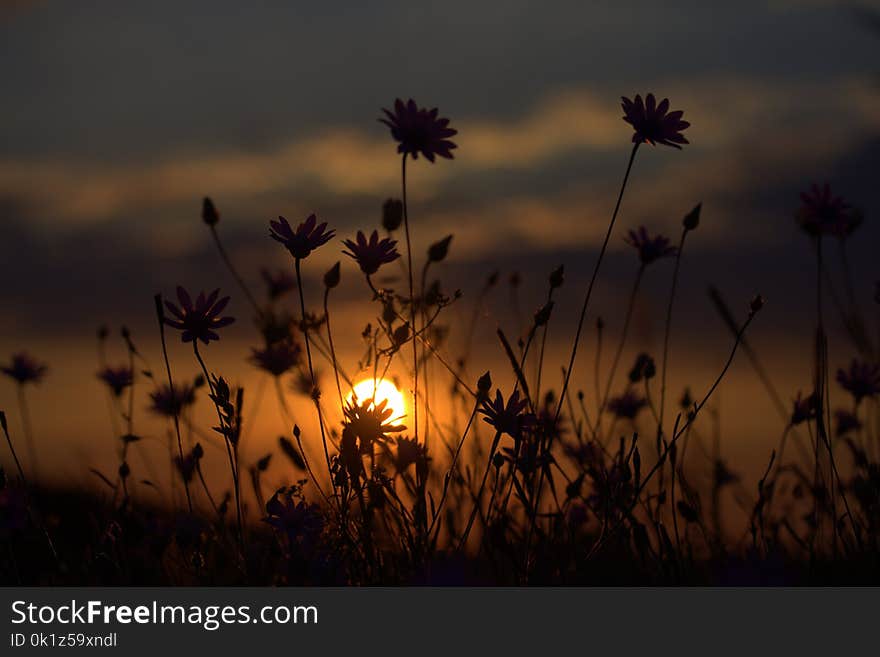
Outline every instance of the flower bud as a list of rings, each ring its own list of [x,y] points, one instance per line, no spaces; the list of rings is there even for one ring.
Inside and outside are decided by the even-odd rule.
[[[337,263],[326,272],[324,276],[324,284],[327,289],[332,289],[338,286],[340,281],[340,263],[338,260]]]
[[[403,220],[403,204],[401,200],[389,198],[384,203],[382,209],[382,225],[385,230],[389,232],[393,232],[399,228]]]
[[[758,294],[751,300],[750,305],[750,314],[754,315],[763,308],[765,301],[762,295]]]
[[[477,385],[478,392],[484,395],[487,395],[492,385],[492,381],[489,370],[479,378]]]
[[[431,245],[428,251],[428,257],[430,262],[441,262],[447,257],[450,243],[452,239],[453,235],[448,235],[448,236],[437,242]]]
[[[682,223],[686,231],[690,231],[696,229],[699,224],[702,203],[700,203],[692,209],[684,218]]]
[[[554,301],[549,301],[545,306],[535,313],[534,320],[534,324],[536,328],[545,325],[549,321],[552,311],[554,305]]]
[[[564,266],[560,264],[560,266],[551,272],[549,279],[551,289],[556,289],[562,286],[564,281]]]
[[[219,222],[220,216],[213,203],[209,197],[205,197],[203,201],[202,216],[203,222],[209,226],[214,226]]]

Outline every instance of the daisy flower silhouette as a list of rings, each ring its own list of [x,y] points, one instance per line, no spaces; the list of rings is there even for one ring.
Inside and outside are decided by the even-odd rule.
[[[183,409],[195,403],[195,386],[191,385],[187,383],[175,382],[173,388],[167,384],[162,384],[154,391],[150,393],[151,404],[149,410],[157,415],[168,417],[173,417],[180,414]]]
[[[327,243],[335,234],[334,230],[326,231],[327,223],[318,224],[316,214],[311,214],[305,221],[299,224],[295,231],[284,217],[279,216],[277,221],[270,221],[270,236],[275,240],[284,245],[295,259],[302,260],[309,256],[313,250]]]
[[[232,324],[235,320],[231,317],[219,317],[231,298],[227,296],[218,300],[219,289],[215,289],[211,294],[206,296],[204,292],[200,292],[194,305],[189,294],[182,286],[177,286],[177,294],[180,305],[178,306],[166,300],[165,305],[168,310],[176,319],[170,318],[165,319],[166,324],[182,332],[182,342],[190,342],[200,340],[207,345],[213,340],[220,340],[216,330]]]
[[[487,399],[482,402],[479,413],[484,416],[483,420],[502,434],[507,434],[516,439],[520,438],[522,430],[528,419],[523,412],[529,404],[525,398],[520,399],[519,391],[513,392],[505,403],[501,391],[496,389],[495,400]]]
[[[833,194],[830,185],[826,183],[822,188],[815,184],[806,192],[800,193],[802,204],[797,214],[796,219],[803,230],[808,234],[814,236],[829,235],[844,238],[850,235],[862,222],[861,213],[855,209],[841,196]]]
[[[389,238],[379,239],[378,231],[374,230],[368,241],[362,231],[358,231],[356,241],[348,240],[343,241],[348,250],[342,252],[355,260],[364,274],[368,276],[376,273],[381,265],[392,262],[401,256],[396,249],[397,241]]]
[[[637,251],[642,264],[647,265],[652,263],[662,258],[674,256],[677,251],[676,247],[670,245],[669,239],[663,236],[658,235],[651,237],[645,227],[641,226],[636,230],[630,230],[624,240],[628,244],[634,247]]]
[[[126,388],[133,384],[133,370],[126,366],[113,367],[107,366],[97,373],[98,379],[105,383],[112,392],[114,396],[119,397]]]
[[[636,95],[634,101],[622,96],[623,119],[634,128],[633,143],[640,143],[645,142],[653,145],[660,144],[680,149],[682,144],[689,144],[688,140],[681,134],[691,124],[682,120],[683,111],[677,111],[669,112],[669,101],[665,98],[657,105],[654,95],[649,93],[643,102],[640,95]]]
[[[614,415],[618,418],[631,420],[635,419],[641,409],[647,405],[647,400],[630,391],[628,391],[620,395],[609,400],[607,408]]]
[[[25,352],[20,352],[12,356],[10,364],[1,368],[0,370],[19,384],[32,383],[39,383],[44,377],[48,370],[48,367],[33,358]]]
[[[269,345],[263,349],[253,348],[250,362],[257,367],[275,376],[281,376],[300,362],[302,348],[291,340],[283,340]]]
[[[382,108],[386,118],[378,119],[390,128],[392,136],[398,143],[398,152],[405,155],[409,154],[414,159],[418,159],[419,152],[433,164],[437,155],[447,159],[453,159],[452,150],[458,146],[448,139],[457,134],[457,130],[449,128],[449,119],[438,117],[438,108],[429,109],[418,107],[412,98],[405,102],[398,98],[395,102],[393,111]]]
[[[839,368],[836,378],[838,383],[852,395],[857,405],[864,397],[872,397],[880,394],[880,366],[858,361],[854,359],[851,363],[848,371]]]

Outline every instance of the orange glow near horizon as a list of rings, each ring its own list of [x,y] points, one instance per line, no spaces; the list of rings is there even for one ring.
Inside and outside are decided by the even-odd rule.
[[[379,404],[383,401],[387,401],[387,407],[393,411],[391,418],[395,420],[404,417],[407,412],[407,405],[404,394],[397,388],[393,382],[387,379],[376,379],[374,388],[374,379],[370,378],[362,380],[354,385],[353,392],[348,395],[347,403],[351,403],[354,398],[361,404],[365,401],[372,400],[374,404]]]

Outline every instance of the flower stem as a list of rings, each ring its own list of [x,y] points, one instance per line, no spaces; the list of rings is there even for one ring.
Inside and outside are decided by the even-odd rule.
[[[401,164],[402,198],[405,233],[407,249],[407,264],[410,310],[410,325],[413,336],[413,399],[414,433],[414,439],[418,442],[418,429],[419,425],[418,416],[418,349],[415,337],[416,333],[414,287],[411,241],[408,214],[406,175],[406,168],[407,154],[403,153]]]
[[[611,367],[602,398],[597,419],[597,423],[601,422],[602,413],[607,405],[617,368],[619,364],[628,334],[629,329],[636,299],[645,268],[643,263],[639,269],[632,289],[629,298],[623,326],[619,343],[612,362]]]
[[[39,474],[38,451],[35,443],[29,407],[27,403],[24,384],[17,385],[18,400],[25,436],[32,472],[34,479],[39,479]]]
[[[684,227],[681,237],[676,256],[671,289],[667,309],[665,323],[663,349],[661,372],[661,389],[660,400],[658,433],[662,434],[665,408],[668,356],[673,306],[676,293],[683,247],[689,230]]]
[[[154,297],[156,306],[157,318],[159,323],[160,337],[168,382],[170,392],[173,403],[173,418],[177,441],[178,449],[178,454],[181,465],[184,459],[182,445],[179,416],[180,410],[176,402],[177,398],[174,387],[166,343],[164,313],[162,306],[162,296],[158,294]],[[191,495],[189,487],[189,482],[183,476],[185,490],[189,512],[192,514],[193,510]]]
[[[306,347],[307,359],[312,387],[311,395],[315,405],[318,417],[323,449],[329,476],[335,495],[336,487],[333,478],[331,460],[330,460],[323,417],[321,410],[313,364],[311,353],[310,338],[306,318],[306,314],[301,273],[301,259],[295,258],[295,269],[299,294],[302,325],[302,330]]]
[[[573,367],[575,362],[579,343],[591,295],[609,242],[622,200],[628,179],[640,142],[636,142],[632,149],[614,210],[597,260],[587,290],[582,308],[569,362],[555,415],[557,420],[561,413],[566,394],[568,390]]]
[[[224,441],[233,479],[233,489],[236,505],[236,515],[239,544],[244,559],[244,538],[240,498],[240,488],[237,458],[233,451],[229,437],[224,434]],[[213,397],[216,397],[216,390],[212,381],[208,370],[198,348],[198,341],[194,337],[193,344],[195,356],[202,369],[211,393]],[[224,420],[218,404],[214,403],[221,429],[224,425]]]
[[[232,275],[238,285],[241,289],[251,305],[254,309],[258,317],[264,315],[257,302],[235,267],[222,244],[215,226],[210,226],[211,233],[220,255],[225,265]]]

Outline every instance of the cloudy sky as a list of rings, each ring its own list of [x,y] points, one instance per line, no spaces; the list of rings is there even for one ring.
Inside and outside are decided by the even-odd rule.
[[[879,273],[875,264],[880,103],[877,72],[880,41],[871,6],[821,0],[721,3],[697,1],[507,2],[255,2],[167,0],[140,3],[36,1],[0,2],[0,275],[0,357],[23,347],[55,355],[58,381],[74,386],[78,376],[93,377],[91,337],[98,323],[151,328],[152,294],[181,282],[193,288],[234,285],[221,267],[198,215],[202,196],[213,196],[223,215],[221,229],[232,254],[255,286],[260,265],[287,264],[285,253],[267,239],[267,221],[281,213],[296,222],[313,210],[345,236],[377,226],[382,200],[399,193],[398,158],[378,112],[400,95],[440,109],[459,131],[456,160],[411,167],[412,214],[419,248],[450,232],[456,235],[445,275],[472,300],[481,279],[494,269],[522,272],[521,304],[527,313],[540,304],[546,272],[564,262],[570,277],[559,311],[563,337],[571,330],[582,286],[605,228],[630,147],[630,130],[620,119],[619,96],[653,91],[684,111],[691,145],[680,152],[660,147],[640,150],[596,309],[614,322],[634,268],[622,231],[638,224],[675,235],[682,215],[701,200],[704,220],[690,247],[682,291],[680,332],[720,360],[728,339],[705,299],[705,286],[713,281],[741,304],[756,290],[770,298],[762,340],[774,345],[810,320],[810,246],[792,225],[799,192],[814,181],[827,181],[865,210],[868,221],[853,248],[858,291],[867,298]],[[503,292],[486,334],[509,319],[511,305]],[[336,247],[317,253],[313,274],[341,258]],[[644,317],[653,317],[650,293],[665,294],[666,278],[649,286]],[[782,378],[808,376],[809,367],[785,366]],[[241,341],[253,339],[244,321],[230,334]],[[2,384],[0,404],[13,404],[12,387]],[[646,318],[644,340],[656,333]]]

